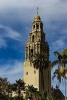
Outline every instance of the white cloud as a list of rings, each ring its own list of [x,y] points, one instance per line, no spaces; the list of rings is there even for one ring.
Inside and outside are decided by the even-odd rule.
[[[29,1],[25,0],[12,0],[8,1],[10,0],[4,0],[6,1],[2,0],[3,1],[0,0],[0,8],[9,8],[7,7],[12,8],[17,8],[21,7],[19,8],[23,7],[21,8],[28,7],[32,7],[32,6],[34,2],[33,0],[27,0]]]
[[[63,49],[65,45],[64,41],[62,40],[58,40],[54,42],[51,44],[51,49],[56,50],[54,51],[61,49]]]
[[[11,38],[12,39],[22,41],[20,40],[21,36],[20,33],[19,33],[7,26],[1,25],[0,24],[0,29],[2,29],[6,31],[5,33],[0,33],[1,37],[7,38]],[[3,34],[3,35],[2,36],[2,34]]]
[[[6,48],[7,46],[7,44],[5,40],[1,38],[0,39],[0,48]]]
[[[17,32],[9,27],[2,25],[0,25],[0,31],[1,29],[5,31],[3,33],[1,30],[0,35],[0,48],[4,47],[2,48],[7,47],[7,38],[10,39],[12,39],[18,41],[22,41],[22,37],[20,33]]]
[[[11,83],[15,82],[15,80],[21,79],[23,75],[23,62],[19,61],[16,61],[12,62],[10,61],[6,64],[0,65],[0,69],[1,67],[0,72],[0,77],[4,77],[8,78],[8,79]]]
[[[65,18],[67,18],[67,1],[64,1],[64,2],[61,0],[62,1],[58,0],[50,0],[52,1],[48,0],[44,1],[46,0],[37,0],[39,1],[35,0],[9,0],[11,1],[7,0],[0,0],[0,12],[3,13],[4,11],[6,16],[7,15],[8,15],[13,16],[14,14],[18,15],[13,17],[17,18],[16,17],[21,20],[21,19],[25,20],[27,20],[25,19],[30,20],[32,15],[33,17],[35,13],[36,15],[36,7],[39,6],[39,12],[42,16],[43,20],[48,21],[49,19],[49,21],[53,19],[58,20]],[[13,15],[10,14],[12,13],[13,14]],[[7,12],[8,12],[10,13],[6,13]],[[11,12],[15,12],[13,13]]]
[[[67,27],[65,26],[62,30],[61,28],[60,39],[65,40],[67,40]]]

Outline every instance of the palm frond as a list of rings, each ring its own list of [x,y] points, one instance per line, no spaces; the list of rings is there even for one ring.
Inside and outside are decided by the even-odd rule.
[[[58,72],[58,69],[56,69],[53,74],[52,80],[53,79],[57,76]]]
[[[55,75],[53,75],[52,80],[57,76]]]
[[[54,54],[58,59],[60,62],[62,58],[62,56],[59,52],[55,51]]]
[[[62,52],[62,55],[67,55],[67,47],[66,49],[64,48]]]
[[[59,52],[55,51],[54,54],[56,57],[61,56],[61,54]]]
[[[56,65],[58,64],[58,60],[56,60],[51,63],[51,68],[52,68]]]
[[[47,57],[47,54],[43,53],[39,53],[41,54],[38,53],[36,54],[35,54],[32,60],[31,60],[34,66],[33,67],[37,69],[40,68],[40,69],[47,68],[49,65],[49,61]]]

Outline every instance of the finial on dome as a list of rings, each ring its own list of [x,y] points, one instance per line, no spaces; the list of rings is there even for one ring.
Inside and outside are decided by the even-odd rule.
[[[37,14],[38,16],[38,12],[39,8],[37,6]]]
[[[34,21],[41,21],[41,19],[39,15],[38,16],[38,12],[39,8],[37,6],[37,13],[35,17],[34,16]]]

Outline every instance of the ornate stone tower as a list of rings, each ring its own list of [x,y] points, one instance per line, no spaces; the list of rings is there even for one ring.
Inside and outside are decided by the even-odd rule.
[[[49,60],[49,46],[45,39],[45,32],[43,30],[43,24],[39,15],[38,16],[38,12],[37,14],[34,18],[34,21],[33,21],[31,30],[29,36],[29,40],[26,45],[26,56],[24,64],[24,80],[27,86],[28,85],[32,85],[37,88],[38,88],[38,90],[43,92],[42,87],[41,74],[39,69],[37,70],[38,69],[34,69],[33,64],[31,67],[30,62],[30,60],[33,55],[35,55],[35,53],[40,53],[44,52],[48,55],[47,56]],[[47,91],[47,94],[50,98],[51,94],[51,73],[49,69],[47,68],[48,69],[44,69],[43,73],[44,77],[44,84],[45,90],[43,91]]]

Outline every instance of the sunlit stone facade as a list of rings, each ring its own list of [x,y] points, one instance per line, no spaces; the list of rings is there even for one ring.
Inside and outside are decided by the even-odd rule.
[[[31,30],[29,34],[29,39],[26,45],[26,49],[25,56],[26,56],[24,64],[24,80],[27,86],[28,85],[32,85],[37,88],[38,88],[39,91],[43,92],[46,91],[47,91],[47,94],[50,98],[51,96],[51,72],[49,68],[43,70],[44,80],[44,91],[43,91],[42,86],[42,77],[39,69],[37,70],[38,69],[34,69],[33,64],[31,66],[30,61],[31,57],[35,55],[37,53],[42,53],[42,52],[47,54],[48,60],[49,58],[49,46],[47,42],[46,41],[45,36],[45,32],[43,30],[43,24],[39,15],[38,14],[34,17],[34,21],[33,21]]]

